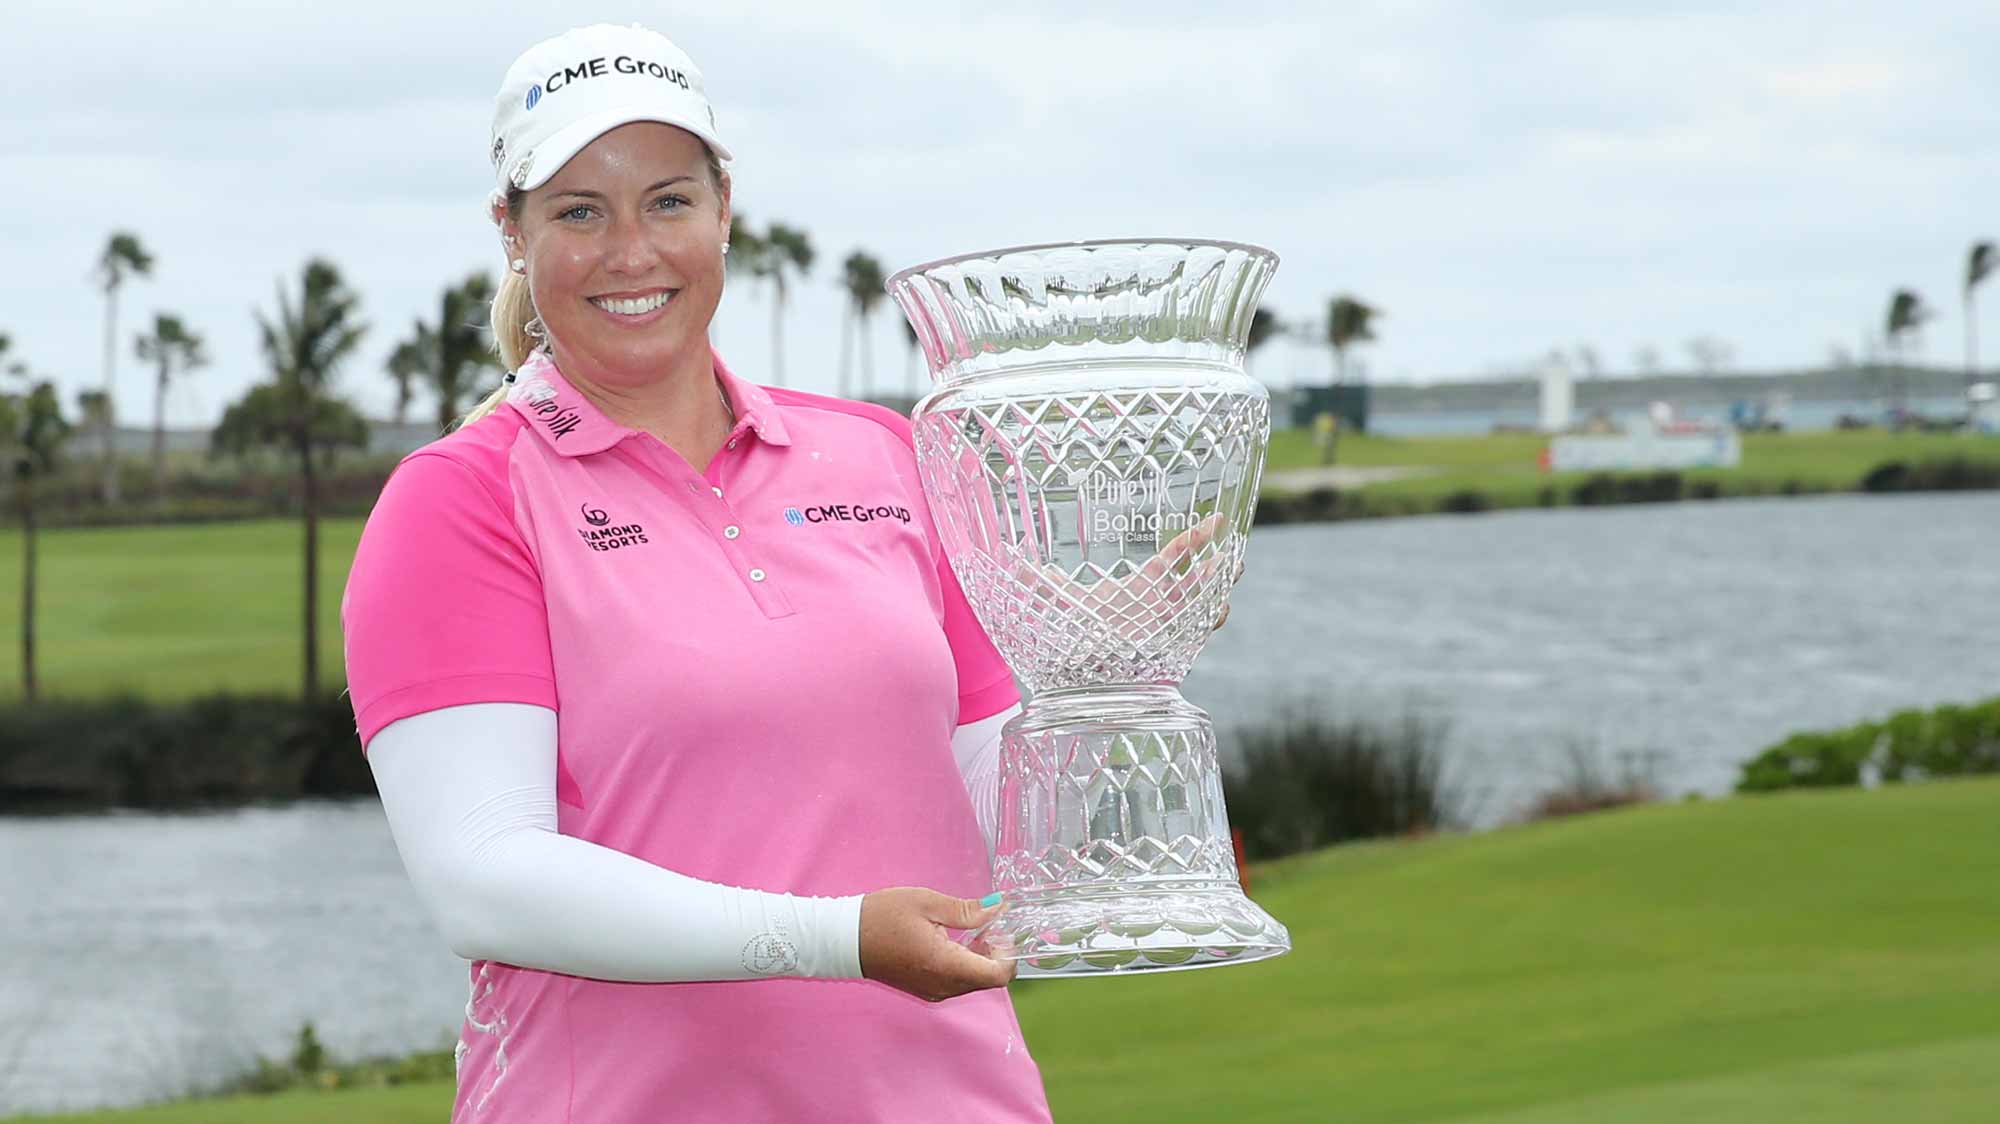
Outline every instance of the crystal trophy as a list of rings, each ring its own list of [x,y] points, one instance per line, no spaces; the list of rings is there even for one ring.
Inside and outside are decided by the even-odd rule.
[[[1177,689],[1219,618],[1245,552],[1269,433],[1269,395],[1243,370],[1249,326],[1278,259],[1259,246],[1191,240],[1137,240],[1025,246],[952,258],[899,271],[887,286],[911,324],[937,385],[912,411],[920,478],[946,551],[976,616],[1030,696],[1003,731],[993,882],[1009,904],[984,937],[1023,977],[1099,975],[1249,962],[1289,950],[1288,930],[1242,893],[1228,827],[1212,722]]]

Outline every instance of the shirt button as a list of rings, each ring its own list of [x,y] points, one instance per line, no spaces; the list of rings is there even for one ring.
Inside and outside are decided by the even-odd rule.
[[[711,489],[714,495],[719,498],[723,496],[723,489],[719,486],[712,486]]]
[[[752,581],[761,582],[765,580],[766,575],[764,570],[760,568],[754,568],[749,571],[749,576]]]
[[[727,443],[727,448],[732,449],[736,448],[739,440],[732,438]]]
[[[740,533],[740,528],[736,525],[730,525],[725,528],[723,533],[727,539],[736,539]]]

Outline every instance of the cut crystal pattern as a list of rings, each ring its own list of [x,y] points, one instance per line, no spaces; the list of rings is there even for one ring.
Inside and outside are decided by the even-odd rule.
[[[994,880],[1009,906],[985,937],[1025,975],[1077,975],[1195,967],[1260,959],[1289,949],[1286,929],[1242,894],[1228,829],[1211,722],[1176,691],[1215,625],[1245,554],[1269,430],[1269,395],[1241,369],[1248,326],[1276,258],[1251,246],[1200,243],[1100,243],[1026,248],[941,262],[896,274],[889,288],[911,321],[939,384],[912,415],[919,472],[941,540],[975,615],[1033,697],[1004,730]]]

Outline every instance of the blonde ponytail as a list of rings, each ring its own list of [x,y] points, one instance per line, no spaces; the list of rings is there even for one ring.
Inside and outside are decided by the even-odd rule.
[[[503,369],[508,373],[516,372],[537,347],[539,341],[527,331],[527,325],[538,318],[525,275],[508,270],[504,271],[491,307],[490,321],[496,350]],[[508,383],[504,382],[466,412],[453,428],[462,428],[493,412],[506,398]],[[518,214],[522,193],[518,188],[510,188],[507,204],[510,213]]]
[[[454,431],[470,424],[491,413],[500,406],[506,397],[508,386],[504,381],[501,386],[490,393],[462,416],[453,427]]]
[[[526,277],[509,269],[504,273],[491,307],[491,321],[496,348],[506,371],[517,371],[539,343],[527,330],[527,325],[538,317]]]

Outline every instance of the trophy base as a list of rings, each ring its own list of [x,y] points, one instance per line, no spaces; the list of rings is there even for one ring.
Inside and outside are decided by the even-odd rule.
[[[1009,898],[1006,910],[983,934],[994,956],[1016,962],[1018,978],[1084,977],[1191,969],[1252,962],[1282,954],[1290,950],[1289,931],[1230,882],[1209,885],[1145,887],[1083,887],[1040,890]]]

